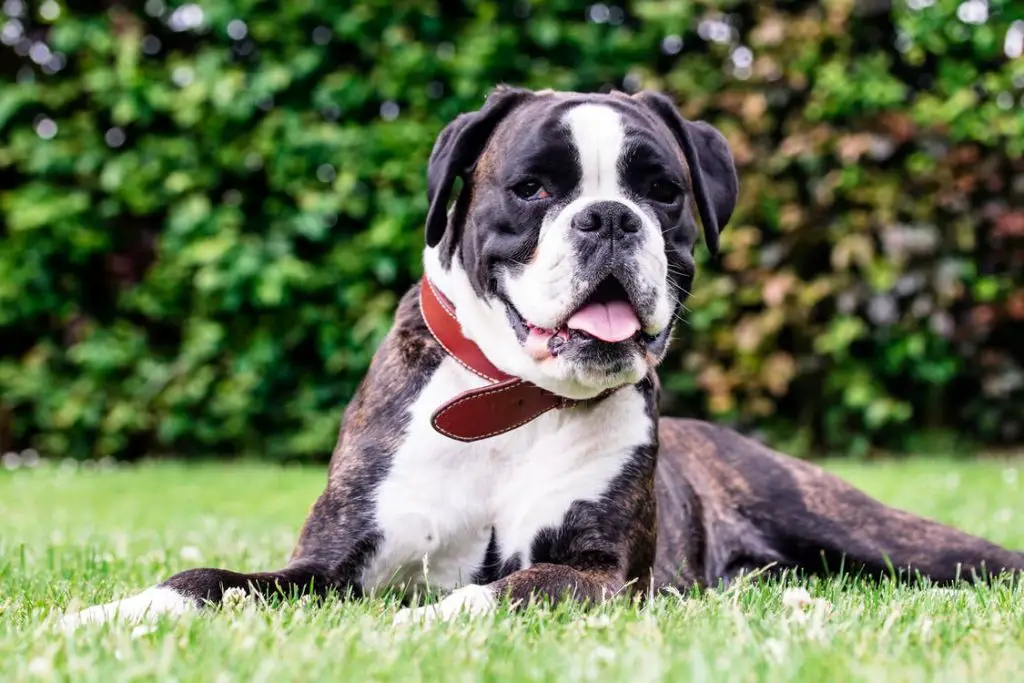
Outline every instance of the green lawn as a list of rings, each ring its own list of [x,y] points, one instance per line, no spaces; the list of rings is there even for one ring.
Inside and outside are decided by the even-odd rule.
[[[822,582],[805,586],[813,597],[825,600],[802,609],[782,596],[796,585],[747,585],[695,599],[665,594],[641,609],[623,603],[586,613],[570,608],[427,626],[391,627],[394,605],[383,601],[330,602],[321,607],[295,603],[276,609],[250,607],[165,622],[150,630],[124,625],[91,627],[68,636],[55,629],[55,615],[70,606],[105,601],[135,592],[172,573],[199,563],[248,570],[279,567],[287,556],[306,511],[322,489],[324,470],[249,465],[211,466],[152,465],[130,469],[65,469],[58,467],[0,473],[0,680],[329,681],[433,680],[442,681],[613,681],[1024,680],[1024,590],[1001,587],[942,592]],[[1024,470],[1024,463],[926,461],[872,465],[837,463],[829,467],[882,500],[949,522],[1013,547],[1024,547]]]

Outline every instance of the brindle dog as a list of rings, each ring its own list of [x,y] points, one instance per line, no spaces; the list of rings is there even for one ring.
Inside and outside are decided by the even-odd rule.
[[[479,440],[463,441],[438,432],[430,418],[441,404],[489,384],[439,344],[422,311],[419,283],[402,298],[392,328],[345,413],[325,490],[312,509],[289,564],[279,572],[245,573],[209,568],[187,570],[138,595],[66,617],[66,623],[181,612],[220,601],[226,590],[364,593],[386,586],[422,586],[426,557],[431,585],[454,591],[432,608],[404,608],[398,620],[486,612],[506,597],[522,605],[537,597],[597,602],[615,595],[663,587],[715,586],[763,566],[821,574],[841,569],[874,577],[924,577],[940,583],[1024,570],[1024,555],[941,524],[885,506],[811,464],[782,455],[729,429],[691,420],[658,418],[657,368],[692,282],[699,219],[712,252],[732,212],[739,192],[734,164],[724,137],[710,125],[684,120],[666,97],[655,93],[597,95],[498,88],[479,111],[463,115],[444,128],[429,162],[425,277],[453,305],[460,332],[501,372],[574,402]],[[449,208],[457,178],[464,185]]]

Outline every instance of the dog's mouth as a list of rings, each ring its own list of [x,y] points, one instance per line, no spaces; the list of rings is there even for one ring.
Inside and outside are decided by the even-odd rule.
[[[506,300],[506,304],[526,351],[536,360],[543,360],[557,356],[576,343],[600,344],[606,347],[633,342],[647,342],[655,339],[642,331],[641,321],[626,290],[618,279],[608,275],[557,328],[543,328],[530,323]]]

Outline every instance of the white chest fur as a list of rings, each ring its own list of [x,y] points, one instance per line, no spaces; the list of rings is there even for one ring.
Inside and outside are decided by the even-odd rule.
[[[469,583],[483,561],[493,529],[503,560],[519,552],[524,568],[530,564],[530,549],[538,530],[561,525],[565,512],[574,501],[599,499],[622,469],[636,447],[649,442],[651,426],[641,394],[631,387],[621,390],[592,407],[550,412],[514,431],[474,443],[462,443],[435,433],[428,418],[439,405],[464,390],[484,383],[449,358],[445,358],[411,408],[411,420],[405,442],[395,454],[391,469],[377,491],[376,520],[384,541],[362,575],[362,586],[369,590],[387,585],[422,585],[425,556],[428,568],[427,582],[433,587],[448,589]]]

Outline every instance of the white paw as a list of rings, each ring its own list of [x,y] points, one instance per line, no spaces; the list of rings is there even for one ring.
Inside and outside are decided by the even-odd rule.
[[[489,613],[495,609],[497,601],[492,590],[486,586],[474,585],[469,585],[454,591],[438,603],[423,607],[401,609],[395,616],[393,622],[395,624],[441,620],[449,620],[463,613],[473,616],[478,616]]]
[[[62,629],[71,630],[83,624],[110,622],[117,620],[134,623],[144,620],[154,620],[161,615],[179,615],[197,609],[196,602],[171,589],[163,587],[153,587],[135,596],[105,604],[90,607],[80,612],[64,615],[60,622]]]

